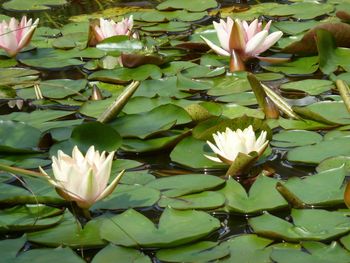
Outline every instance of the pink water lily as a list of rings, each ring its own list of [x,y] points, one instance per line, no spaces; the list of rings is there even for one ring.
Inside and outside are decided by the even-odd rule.
[[[37,26],[39,22],[39,19],[36,19],[33,24],[31,19],[27,20],[27,16],[23,16],[20,22],[12,17],[8,23],[4,19],[0,24],[0,47],[6,51],[9,56],[15,56],[19,52],[26,46],[28,45]]]
[[[128,17],[130,18],[125,18],[120,22],[116,22],[112,20],[108,20],[106,19],[100,18],[100,24],[98,27],[97,25],[93,27],[94,35],[96,39],[97,42],[100,42],[105,39],[113,36],[122,35],[130,36],[132,34],[133,22],[133,16]]]
[[[269,33],[271,22],[270,20],[262,29],[262,23],[256,19],[249,24],[245,21],[237,19],[234,22],[229,16],[226,22],[221,19],[219,23],[213,22],[221,47],[216,45],[205,37],[201,36],[202,38],[217,54],[230,57],[230,71],[245,70],[244,62],[253,57],[260,58],[259,55],[270,48],[272,46],[281,38],[283,34],[281,31],[277,31],[270,34]]]

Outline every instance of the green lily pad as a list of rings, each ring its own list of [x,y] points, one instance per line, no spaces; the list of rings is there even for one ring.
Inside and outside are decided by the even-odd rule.
[[[100,237],[99,232],[103,219],[101,218],[94,219],[90,221],[82,228],[78,221],[77,221],[73,215],[68,212],[65,212],[63,221],[55,227],[40,231],[38,231],[28,234],[28,239],[29,241],[44,245],[46,246],[55,247],[63,245],[68,246],[72,248],[84,248],[100,246],[104,245],[105,243]]]
[[[316,168],[317,172],[321,172],[336,168],[338,168],[344,165],[344,169],[347,171],[350,171],[350,156],[336,156],[323,160]]]
[[[299,90],[307,93],[310,95],[318,95],[331,89],[335,88],[332,81],[327,80],[313,79],[307,79],[305,80],[298,81],[294,82],[290,82],[285,84],[282,84],[280,87],[281,89],[286,91],[293,90]]]
[[[205,191],[200,193],[180,196],[176,197],[172,197],[162,196],[158,203],[159,207],[171,207],[175,209],[181,210],[192,209],[212,209],[220,207],[224,205],[225,201],[225,197],[221,194],[217,192],[209,191]]]
[[[194,12],[198,12],[217,7],[218,3],[214,0],[195,0],[191,1],[175,0],[166,0],[159,4],[156,8],[159,10],[170,10],[183,9]]]
[[[303,240],[314,241],[320,241],[332,239],[338,236],[343,235],[350,231],[350,222],[346,213],[338,212],[336,211],[332,212],[324,210],[308,209],[299,210],[293,209],[291,215],[293,219],[293,223],[284,220],[266,213],[264,215],[249,219],[249,223],[255,232],[259,235],[270,237],[276,239],[281,239],[289,241],[299,241]]]
[[[307,263],[311,262],[326,263],[337,262],[341,263],[345,263],[349,261],[350,256],[350,252],[341,247],[337,242],[333,241],[330,245],[328,245],[318,242],[301,242],[302,249],[288,248],[279,248],[273,249],[271,255],[271,259],[277,262],[284,263]]]
[[[297,162],[312,163],[317,164],[325,159],[341,155],[350,155],[350,138],[342,138],[338,139],[330,140],[326,141],[322,141],[314,145],[303,146],[295,148],[289,151],[287,155],[288,160],[293,162]]]
[[[118,118],[114,121],[109,124],[120,133],[124,137],[136,137],[142,139],[148,138],[152,135],[169,129],[176,125],[188,123],[192,120],[186,111],[180,107],[170,104],[165,104],[167,105],[162,105],[148,112],[137,114],[132,114],[124,116]]]
[[[218,262],[227,263],[235,261],[240,262],[248,262],[263,263],[270,262],[270,258],[269,258],[272,248],[267,246],[275,241],[265,238],[260,237],[254,234],[248,234],[246,235],[242,235],[236,236],[232,238],[225,242],[229,247],[230,257],[222,259]]]
[[[169,131],[169,136],[151,139],[145,140],[139,139],[127,138],[123,140],[123,143],[121,148],[123,151],[130,152],[134,152],[141,153],[157,151],[164,150],[172,147],[185,136],[188,134],[181,131]]]
[[[279,147],[292,147],[309,145],[319,143],[323,139],[321,135],[315,132],[300,130],[291,130],[289,131],[282,131],[278,133],[273,136],[273,140],[271,141],[271,145]]]
[[[329,4],[323,4],[321,5],[318,3],[300,2],[302,3],[296,3],[289,5],[282,5],[278,7],[273,8],[267,12],[267,15],[274,16],[291,16],[295,18],[302,19],[310,19],[332,12],[334,9],[333,5]]]
[[[345,185],[343,185],[344,179],[347,174],[345,169],[341,167],[340,169],[339,167],[334,169],[324,171],[314,175],[303,178],[294,177],[289,179],[284,185],[291,192],[304,203],[309,205],[322,206],[332,206],[342,204],[344,203],[344,195]]]
[[[274,64],[261,63],[261,66],[265,69],[269,71],[276,72],[281,72],[287,75],[306,75],[314,73],[318,68],[318,57],[303,57],[301,58],[295,59],[294,61],[280,64],[272,65]]]
[[[350,114],[347,110],[343,102],[321,101],[323,102],[317,102],[302,108],[292,107],[297,113],[314,120],[319,121],[326,123],[333,124],[347,125],[350,124]]]
[[[4,120],[13,121],[23,122],[24,123],[40,130],[43,132],[56,126],[54,120],[61,118],[66,117],[69,115],[73,114],[73,112],[60,110],[53,110],[45,109],[47,110],[33,111],[29,113],[25,112],[13,112],[9,114],[5,115],[0,115],[0,119]],[[65,121],[61,121],[62,124]]]
[[[81,80],[59,79],[54,80],[49,80],[40,82],[40,89],[42,93],[43,97],[47,98],[56,99],[60,99],[64,98],[68,96],[77,95],[81,95],[79,92],[86,88],[87,82],[86,80]],[[17,91],[18,96],[24,99],[36,99],[36,94],[34,88],[28,88]],[[87,99],[89,98],[84,98]]]
[[[247,214],[256,213],[265,210],[274,210],[282,208],[287,206],[287,203],[284,199],[275,188],[278,180],[264,176],[259,176],[249,191],[249,195],[246,191],[241,184],[236,181],[232,178],[229,178],[226,183],[226,186],[222,190],[218,191],[223,194],[226,198],[226,202],[224,210],[231,212],[237,212]],[[268,195],[265,193],[269,193]]]
[[[32,69],[20,68],[5,68],[0,70],[0,86],[13,85],[17,85],[34,82],[38,79],[40,72]]]
[[[59,209],[46,206],[36,205],[28,205],[26,206],[16,206],[12,208],[5,209],[0,211],[1,220],[0,221],[0,232],[5,233],[20,231],[32,231],[39,230],[51,227],[59,223],[62,219],[61,210]]]
[[[211,168],[227,168],[227,165],[222,163],[218,163],[208,159],[203,155],[211,153],[210,147],[203,140],[199,140],[191,136],[185,138],[177,144],[173,150],[170,155],[172,161],[188,167],[196,169]]]
[[[84,263],[85,261],[81,258],[73,251],[69,248],[65,248],[59,247],[55,249],[43,248],[30,250],[22,253],[16,258],[14,262],[22,263],[39,262],[43,262],[47,261],[48,258],[54,262],[60,261],[62,260],[66,262],[77,263]]]
[[[215,260],[224,257],[229,254],[228,246],[226,243],[218,244],[217,242],[203,241],[190,245],[186,245],[174,248],[167,249],[163,249],[159,250],[156,254],[157,258],[163,261],[168,262],[206,262]]]
[[[113,129],[109,126],[98,122],[92,122],[88,123],[84,123],[74,128],[72,132],[71,139],[73,143],[80,146],[81,150],[87,150],[91,145],[95,145],[96,150],[105,151],[115,151],[120,147],[121,143],[121,138],[119,134]]]
[[[169,197],[175,197],[183,195],[188,194],[194,193],[211,189],[223,184],[224,180],[218,177],[212,175],[204,174],[188,174],[184,175],[180,175],[161,178],[150,182],[146,186],[160,190],[164,196]]]
[[[167,23],[160,23],[155,25],[149,26],[144,26],[141,28],[142,30],[147,32],[154,33],[159,34],[157,33],[172,32],[180,32],[189,30],[191,25],[189,23],[183,22],[173,21],[171,21]]]
[[[97,253],[91,262],[94,263],[103,263],[115,261],[116,257],[120,262],[125,262],[146,263],[150,263],[152,262],[150,258],[139,251],[135,249],[122,247],[120,246],[116,246],[112,244],[110,244],[104,248]]]
[[[0,203],[7,205],[30,204],[56,204],[54,205],[66,203],[56,192],[53,186],[46,181],[48,180],[41,178],[35,178],[27,177],[22,179],[21,180],[26,188],[5,184],[0,184],[1,193],[0,196]]]
[[[350,67],[348,63],[350,56],[350,49],[344,48],[337,48],[335,40],[332,34],[328,31],[324,29],[318,29],[316,35],[317,33],[317,46],[319,53],[319,62],[321,71],[326,74],[329,74],[335,71],[340,67],[346,70],[346,71],[350,71]]]
[[[237,76],[231,75],[233,76],[228,76],[220,77],[222,76],[213,79],[214,86],[208,91],[208,95],[215,96],[219,96],[233,94],[239,93],[252,90],[251,89],[250,84],[246,78],[238,78]]]
[[[118,185],[118,186],[113,193],[93,206],[92,209],[123,209],[145,207],[149,207],[155,204],[159,200],[160,196],[160,192],[152,188],[138,185]]]
[[[26,241],[26,237],[24,236],[22,236],[22,237],[14,239],[9,239],[1,240],[0,243],[0,248],[2,252],[2,260],[5,262],[14,262],[15,259],[19,251],[24,245]]]
[[[23,152],[21,153],[31,152],[35,151],[35,150],[38,145],[41,136],[41,132],[37,129],[31,126],[21,122],[9,121],[4,121],[0,120],[0,152]],[[11,134],[11,136],[7,135]]]
[[[1,6],[5,9],[12,11],[31,11],[48,10],[55,6],[59,6],[67,4],[67,0],[29,0],[24,2],[20,0],[11,0],[6,2]]]
[[[88,80],[97,80],[114,83],[124,83],[128,82],[132,80],[144,80],[148,78],[159,79],[161,76],[160,68],[156,65],[146,64],[148,65],[143,65],[136,68],[118,68],[111,70],[101,70],[93,73],[89,76]]]
[[[122,214],[109,218],[109,220],[104,222],[100,230],[100,237],[114,244],[133,247],[135,246],[148,247],[170,247],[185,244],[196,240],[207,235],[221,226],[219,220],[218,220],[204,212],[197,211],[193,210],[181,211],[174,210],[170,208],[166,208],[159,219],[159,223],[157,227],[146,217],[132,209],[128,210]]]
[[[299,21],[282,21],[273,23],[273,27],[275,27],[279,30],[290,35],[296,35],[304,32],[312,28],[318,24],[319,22],[312,20],[310,21],[303,21],[305,22]]]
[[[136,92],[135,91],[134,97],[140,96],[145,97],[152,98],[157,96],[164,97],[180,98],[184,98],[189,96],[189,94],[179,90],[177,84],[177,78],[174,76],[172,77],[154,80],[147,80],[143,81]]]

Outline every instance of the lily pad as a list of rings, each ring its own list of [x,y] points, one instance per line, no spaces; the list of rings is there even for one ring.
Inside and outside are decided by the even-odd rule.
[[[175,0],[166,0],[159,4],[156,8],[159,10],[170,10],[183,9],[194,12],[198,12],[217,7],[218,3],[214,0],[195,0],[191,1]]]
[[[124,137],[135,137],[143,139],[150,137],[152,135],[169,129],[176,125],[188,123],[192,120],[186,111],[180,107],[171,104],[167,104],[158,107],[148,112],[137,114],[132,114],[124,116],[118,118],[114,121],[109,124],[120,133]]]
[[[344,195],[345,185],[343,185],[344,180],[346,175],[347,175],[346,170],[342,167],[324,171],[314,175],[303,178],[294,177],[289,179],[284,185],[291,192],[304,203],[308,205],[323,206],[332,206],[342,204],[344,203]]]
[[[8,233],[18,231],[32,231],[39,230],[51,227],[59,223],[62,219],[61,210],[56,208],[49,207],[40,205],[29,205],[25,206],[18,206],[11,208],[5,209],[0,211],[1,220],[0,223],[0,233]]]
[[[219,244],[216,242],[203,241],[203,242],[196,243],[192,245],[187,245],[169,249],[162,249],[158,251],[156,255],[158,259],[168,262],[203,262],[212,261],[224,257],[229,254],[228,245],[225,243]]]
[[[282,131],[278,133],[273,136],[273,140],[271,141],[271,145],[279,147],[292,147],[309,145],[319,143],[323,139],[321,135],[315,132],[300,130],[291,130],[289,131]]]
[[[282,84],[280,87],[281,89],[286,91],[293,90],[299,90],[307,93],[310,95],[318,95],[331,89],[335,88],[332,81],[327,80],[311,79],[306,79],[308,80],[303,80],[294,82],[290,82],[285,84]]]
[[[276,65],[271,64],[261,63],[261,66],[265,69],[274,72],[281,72],[286,74],[287,75],[306,75],[314,73],[318,68],[318,57],[303,57],[295,60],[294,61],[280,64],[274,64]]]
[[[349,261],[350,256],[350,252],[341,247],[338,243],[334,241],[329,245],[324,244],[319,242],[313,242],[301,242],[302,247],[301,249],[289,248],[277,248],[272,250],[271,256],[272,260],[282,263],[307,263],[311,262],[326,263],[337,262],[341,263],[345,263]]]
[[[336,211],[332,212],[324,210],[310,209],[304,209],[300,210],[292,209],[291,215],[293,219],[293,223],[284,220],[267,213],[261,216],[249,219],[249,223],[255,232],[260,235],[270,237],[276,239],[281,239],[289,241],[299,241],[303,240],[314,241],[319,241],[328,240],[344,234],[350,231],[350,223],[346,213]]]
[[[41,136],[41,132],[37,129],[31,126],[21,122],[9,121],[4,121],[0,120],[0,152],[23,152],[21,153],[31,152],[35,151],[38,144]],[[11,136],[7,135],[11,134]]]
[[[104,222],[100,230],[101,239],[102,238],[114,244],[133,247],[135,246],[148,247],[168,247],[182,245],[199,239],[220,227],[220,221],[204,212],[192,210],[184,211],[177,211],[170,208],[166,208],[159,219],[159,223],[157,227],[146,217],[132,209],[129,210],[119,215],[111,217],[109,220]]]
[[[94,219],[90,221],[82,228],[80,224],[70,212],[65,212],[63,221],[55,227],[40,231],[38,231],[28,234],[28,239],[29,241],[44,245],[46,246],[55,247],[63,245],[68,246],[72,248],[84,248],[100,246],[104,245],[106,243],[100,238],[99,231],[103,218]]]
[[[180,175],[161,178],[150,182],[146,186],[160,190],[164,196],[169,197],[175,197],[187,194],[194,193],[211,189],[223,184],[224,180],[218,177],[212,175],[206,174],[188,174],[184,175]]]
[[[289,151],[287,155],[287,160],[294,162],[300,162],[317,164],[325,159],[341,155],[350,155],[350,138],[341,138],[339,139],[330,140],[326,141],[322,141],[314,145],[303,146],[295,148]]]
[[[118,185],[114,192],[106,198],[95,204],[92,208],[95,209],[106,209],[110,210],[119,209],[138,208],[141,207],[149,207],[153,205],[157,202],[160,197],[160,192],[152,188],[138,185]]]
[[[265,210],[274,210],[282,208],[287,206],[286,202],[276,189],[276,183],[279,181],[265,176],[259,176],[249,191],[249,195],[245,190],[241,184],[240,184],[232,178],[229,178],[227,182],[225,187],[218,192],[223,193],[226,198],[226,202],[224,210],[231,212],[235,212],[247,214],[256,213]],[[265,193],[269,193],[268,195]]]
[[[28,0],[24,2],[20,0],[11,0],[6,2],[1,6],[5,9],[12,11],[31,11],[48,10],[55,6],[59,6],[67,4],[67,1],[65,0]]]
[[[225,197],[221,194],[217,192],[209,191],[205,191],[200,193],[194,194],[175,197],[170,197],[164,196],[159,200],[158,205],[161,207],[171,207],[175,209],[181,210],[192,209],[212,209],[220,207],[224,205],[225,201]]]
[[[122,247],[120,246],[116,246],[112,244],[110,244],[98,252],[94,258],[93,257],[92,263],[103,263],[115,261],[116,257],[119,261],[124,262],[146,263],[150,263],[152,262],[150,258],[139,251],[135,249]]]

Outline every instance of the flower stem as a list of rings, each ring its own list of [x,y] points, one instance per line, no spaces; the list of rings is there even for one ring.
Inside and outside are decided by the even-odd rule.
[[[89,209],[85,208],[81,208],[82,215],[88,220],[91,220],[92,219]]]

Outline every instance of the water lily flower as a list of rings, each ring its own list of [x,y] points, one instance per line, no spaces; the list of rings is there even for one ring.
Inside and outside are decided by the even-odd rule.
[[[214,140],[216,145],[207,140],[207,142],[210,147],[217,155],[217,157],[206,155],[205,156],[211,160],[217,162],[221,162],[226,163],[230,165],[234,162],[240,152],[247,155],[253,152],[257,152],[259,156],[263,153],[266,148],[268,144],[268,140],[266,140],[267,131],[262,131],[258,139],[256,139],[256,136],[252,126],[251,125],[244,130],[238,129],[234,131],[227,127],[225,132],[214,134],[213,135]]]
[[[97,42],[100,42],[105,39],[113,36],[122,35],[130,36],[132,32],[133,24],[133,16],[128,17],[130,18],[125,18],[120,22],[116,22],[112,20],[108,20],[106,19],[100,18],[100,24],[101,25],[92,27],[93,31],[95,37]]]
[[[47,178],[50,183],[55,186],[58,193],[65,199],[71,201],[75,201],[80,208],[87,209],[99,200],[104,198],[113,192],[124,172],[123,170],[108,186],[114,153],[113,151],[106,157],[104,152],[100,153],[92,146],[89,148],[85,156],[80,152],[77,146],[75,146],[72,152],[72,157],[63,153],[60,149],[58,152],[58,156],[52,158],[52,166],[54,178],[50,177],[41,167],[40,170]]]
[[[256,19],[249,24],[245,21],[237,19],[234,22],[229,16],[226,22],[221,19],[219,23],[213,22],[221,47],[216,45],[205,37],[201,36],[201,37],[217,54],[230,57],[230,70],[231,72],[245,69],[244,62],[253,57],[260,58],[259,55],[270,48],[272,46],[281,38],[283,34],[280,30],[269,34],[269,32],[271,21],[268,22],[264,28],[262,28],[262,23]]]
[[[9,56],[15,56],[19,52],[26,46],[28,45],[37,26],[39,22],[39,19],[36,19],[33,24],[31,19],[27,20],[27,16],[23,16],[20,22],[13,17],[12,17],[8,23],[4,19],[0,24],[0,47],[6,51]]]

